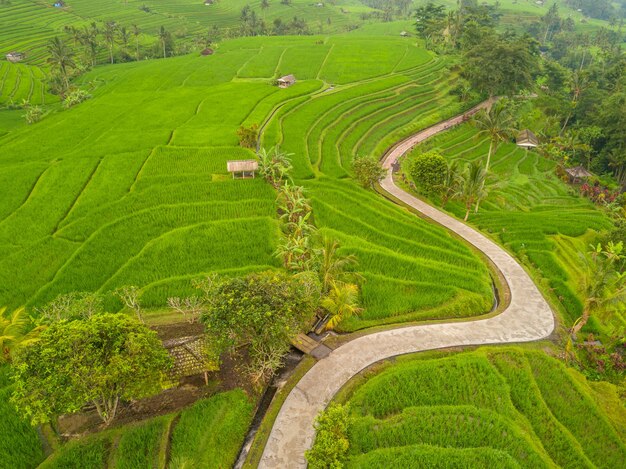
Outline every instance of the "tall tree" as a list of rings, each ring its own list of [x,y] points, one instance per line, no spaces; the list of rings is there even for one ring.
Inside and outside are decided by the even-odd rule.
[[[114,62],[113,52],[113,48],[115,41],[118,28],[117,23],[113,21],[107,21],[104,28],[102,32],[104,39],[108,47],[109,53],[110,63],[113,64]]]
[[[486,172],[479,159],[468,164],[462,176],[456,195],[464,204],[466,211],[464,221],[468,220],[471,209],[475,203],[477,208],[479,203],[486,195],[485,186]]]
[[[63,84],[63,89],[61,94],[63,97],[69,88],[69,73],[70,69],[75,68],[76,64],[74,60],[74,53],[67,45],[64,41],[55,36],[48,44],[47,49],[50,56],[47,62],[56,67]]]
[[[490,143],[484,172],[488,173],[492,155],[496,153],[500,143],[509,140],[515,132],[515,120],[510,110],[506,101],[500,100],[488,109],[483,109],[473,117],[472,122],[478,131],[477,136],[480,138],[488,137]]]
[[[158,36],[162,47],[163,54],[163,58],[166,58],[166,46],[170,36],[169,32],[163,27],[165,26],[161,26],[159,30]]]
[[[135,39],[136,53],[135,58],[138,62],[139,58],[139,36],[141,35],[141,31],[140,27],[136,24],[132,24],[132,33]]]

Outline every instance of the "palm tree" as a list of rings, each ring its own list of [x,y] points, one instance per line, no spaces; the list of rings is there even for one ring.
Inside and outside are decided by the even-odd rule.
[[[462,200],[465,206],[466,210],[464,221],[468,220],[472,205],[476,203],[476,211],[478,211],[478,204],[486,195],[485,187],[486,171],[479,160],[477,160],[468,164],[461,179],[456,195],[456,196]]]
[[[166,44],[169,37],[169,34],[164,27],[165,26],[161,26],[158,35],[160,41],[162,45],[163,54],[163,58],[166,58]]]
[[[139,37],[141,33],[141,30],[137,24],[133,24],[132,27],[132,33],[135,38],[136,48],[136,59],[138,62],[139,58]]]
[[[562,128],[560,134],[563,135],[576,108],[577,108],[578,102],[583,92],[587,89],[588,85],[588,79],[587,75],[579,72],[574,72],[569,80],[569,86],[572,99],[569,111]]]
[[[19,347],[28,345],[38,340],[40,333],[46,326],[40,326],[34,327],[32,320],[26,312],[24,308],[17,309],[10,314],[6,308],[0,308],[0,363],[5,363],[10,362],[14,353]]]
[[[50,56],[47,61],[58,68],[62,79],[65,86],[64,90],[66,91],[69,87],[69,69],[76,67],[74,60],[74,54],[64,41],[55,36],[48,44],[47,49]]]
[[[326,329],[334,329],[342,321],[360,313],[362,310],[358,305],[358,299],[359,291],[357,286],[353,284],[342,284],[332,283],[330,290],[326,296],[321,301],[321,306],[331,315],[326,325]]]
[[[490,139],[490,144],[485,168],[485,172],[488,173],[492,156],[497,150],[500,143],[508,140],[515,131],[514,126],[514,119],[507,106],[504,101],[499,101],[488,110],[482,110],[473,117],[472,123],[478,130],[478,138],[486,137]]]
[[[581,255],[586,271],[582,279],[582,291],[584,296],[583,311],[581,317],[576,320],[571,330],[572,335],[577,334],[585,325],[592,315],[604,315],[609,314],[621,307],[623,308],[626,301],[626,272],[624,272],[624,264],[626,260],[624,253],[624,247],[622,242],[616,243],[610,242],[604,248],[600,245],[592,246],[588,256]]]
[[[461,176],[459,170],[458,160],[452,160],[448,165],[443,184],[442,183],[441,198],[442,205],[445,209],[445,207],[450,198],[454,196],[457,191],[461,182]]]
[[[125,56],[127,53],[127,49],[128,43],[130,39],[131,33],[132,32],[128,31],[126,27],[122,26],[118,31],[119,35],[119,37]]]
[[[349,270],[357,265],[358,261],[355,255],[351,254],[345,255],[339,253],[340,244],[336,239],[325,236],[323,239],[323,246],[320,253],[318,270],[322,287],[322,293],[325,294],[329,291],[332,285],[340,285],[356,277],[363,279],[359,274]]]
[[[114,63],[113,52],[113,46],[115,41],[116,33],[118,28],[116,23],[113,21],[107,21],[105,24],[105,29],[103,30],[103,34],[105,41],[107,44],[109,49],[110,63],[112,64]]]

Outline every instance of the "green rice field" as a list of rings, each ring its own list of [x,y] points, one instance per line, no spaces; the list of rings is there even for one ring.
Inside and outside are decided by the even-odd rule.
[[[429,353],[400,358],[395,364],[387,363],[351,384],[339,400],[349,403],[351,418],[348,430],[350,445],[346,467],[354,468],[369,467],[437,468],[476,467],[537,468],[545,467],[608,468],[620,467],[626,458],[626,412],[619,402],[617,387],[604,383],[587,382],[583,376],[536,348],[499,347],[460,353]]]
[[[556,163],[545,158],[534,152],[526,152],[510,142],[500,146],[492,160],[488,182],[488,196],[481,204],[478,214],[471,213],[469,221],[493,237],[512,252],[543,279],[544,287],[560,305],[566,323],[570,324],[582,314],[582,303],[578,294],[581,264],[578,253],[586,251],[599,232],[611,228],[611,222],[603,212],[596,209],[592,203],[576,194],[567,184],[557,178],[555,171]],[[446,158],[459,161],[461,167],[468,162],[486,158],[490,142],[476,138],[476,132],[470,124],[465,124],[427,141],[403,162],[403,170],[407,173],[413,154],[430,149],[439,149]],[[459,202],[453,201],[447,204],[446,209],[461,219],[466,212]],[[587,328],[591,330],[601,326],[593,321]],[[623,322],[625,318],[617,316],[614,320]]]
[[[231,467],[236,458],[252,417],[252,405],[242,390],[234,390],[201,400],[178,414],[169,414],[107,431],[67,443],[45,460],[40,467],[44,469],[103,469],[107,468],[126,469],[179,467],[184,462],[190,467],[216,468]]]
[[[397,139],[461,110],[448,91],[454,79],[444,62],[401,38],[348,36],[239,39],[225,42],[214,57],[190,56],[97,68],[83,79],[100,84],[92,99],[71,110],[52,114],[38,124],[1,136],[0,183],[9,190],[0,203],[0,304],[38,306],[69,290],[107,292],[128,284],[140,286],[145,307],[163,306],[167,297],[191,292],[191,280],[215,271],[230,274],[281,267],[274,253],[280,232],[275,210],[275,192],[260,179],[232,180],[226,172],[226,160],[252,158],[253,152],[239,147],[236,132],[239,125],[261,124],[264,146],[279,144],[293,154],[294,178],[305,187],[313,203],[316,226],[340,240],[345,251],[357,254],[364,277],[363,298],[365,313],[342,326],[348,330],[393,322],[476,315],[488,311],[492,305],[491,278],[483,262],[467,247],[447,233],[353,183],[349,177],[352,157],[359,154],[379,155]],[[267,77],[294,72],[299,82],[285,91],[269,85]]]

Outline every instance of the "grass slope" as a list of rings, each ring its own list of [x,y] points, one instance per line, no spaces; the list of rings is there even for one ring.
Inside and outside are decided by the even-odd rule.
[[[240,274],[246,271],[280,267],[274,252],[279,234],[274,205],[275,193],[261,180],[232,180],[226,173],[226,160],[251,158],[253,153],[237,146],[236,128],[241,124],[264,123],[264,145],[281,142],[285,150],[294,152],[295,179],[306,186],[314,206],[316,225],[341,240],[345,250],[358,254],[366,280],[363,291],[366,314],[344,326],[349,330],[387,322],[475,315],[491,308],[490,277],[482,262],[471,250],[447,233],[352,183],[349,178],[351,158],[357,154],[380,154],[394,140],[460,110],[448,93],[447,64],[400,38],[326,37],[252,38],[227,41],[213,57],[184,57],[98,68],[84,79],[101,83],[94,98],[69,111],[51,115],[38,124],[1,139],[0,174],[9,196],[0,200],[0,304],[40,306],[60,293],[77,290],[106,292],[130,283],[141,287],[145,306],[161,306],[167,297],[190,292],[190,280],[213,271]],[[294,72],[300,81],[285,91],[268,85],[267,76]]]
[[[533,467],[593,467],[608,468],[620,466],[626,457],[626,446],[620,436],[624,432],[623,422],[609,417],[596,398],[592,383],[588,383],[577,373],[539,350],[506,347],[502,348],[481,348],[476,351],[452,354],[434,353],[402,358],[394,365],[388,364],[378,373],[344,393],[343,400],[349,401],[353,419],[350,424],[349,435],[351,445],[348,467]],[[622,407],[618,412],[623,420],[625,412]]]

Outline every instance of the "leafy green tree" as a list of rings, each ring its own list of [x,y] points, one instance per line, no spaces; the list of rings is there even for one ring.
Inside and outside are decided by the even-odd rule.
[[[322,299],[320,305],[329,313],[330,317],[326,325],[326,329],[335,329],[341,321],[346,320],[353,316],[360,314],[362,310],[358,305],[359,293],[358,286],[354,284],[340,283],[332,283],[328,292]]]
[[[254,273],[241,278],[215,278],[204,287],[206,308],[201,317],[217,360],[225,352],[235,353],[241,346],[247,346],[249,355],[249,374],[258,382],[270,376],[280,364],[283,356],[289,349],[291,339],[304,329],[312,321],[319,296],[319,286],[311,284],[307,276],[293,277],[281,272],[269,271],[261,273]]]
[[[241,147],[248,148],[256,148],[258,136],[258,124],[253,124],[248,127],[241,125],[237,131],[237,135],[239,139],[239,143]]]
[[[11,312],[4,308],[0,308],[0,364],[4,363],[11,362],[14,355],[19,348],[32,344],[38,340],[41,333],[45,328],[45,326],[36,326],[24,308],[19,308]]]
[[[478,204],[486,195],[485,184],[486,176],[486,172],[480,161],[476,160],[468,164],[462,176],[457,192],[455,196],[462,200],[466,210],[464,221],[468,220],[472,205],[476,204],[476,212],[478,209]]]
[[[306,452],[306,458],[308,462],[308,467],[312,469],[340,469],[344,467],[344,464],[350,444],[348,434],[350,418],[348,405],[345,406],[333,403],[316,418],[315,428],[316,430],[316,437],[315,442],[312,448]]]
[[[172,361],[155,332],[129,316],[118,314],[98,314],[84,320],[63,321],[53,324],[42,332],[38,341],[26,347],[20,348],[14,359],[15,387],[12,399],[20,411],[35,424],[44,423],[58,415],[77,412],[86,404],[93,404],[105,425],[109,425],[115,418],[121,400],[143,398],[162,391]]]
[[[387,173],[386,171],[374,157],[358,156],[353,159],[353,171],[357,180],[360,182],[363,187],[369,188],[373,188],[376,183],[377,183],[385,177]]]
[[[626,273],[624,269],[626,265],[626,254],[622,241],[617,243],[609,242],[605,247],[600,244],[592,246],[588,255],[581,255],[585,271],[582,280],[581,289],[584,296],[583,311],[582,315],[574,324],[571,330],[572,334],[577,334],[587,323],[591,316],[599,316],[603,319],[617,311],[624,310],[626,303]]]
[[[411,177],[419,188],[426,194],[432,194],[440,191],[445,181],[448,168],[445,158],[438,152],[433,150],[422,154],[416,157],[411,166],[410,171]]]
[[[417,33],[425,42],[428,47],[434,37],[440,36],[445,26],[446,15],[445,6],[437,5],[433,2],[428,2],[426,5],[420,6],[415,10],[415,28]]]
[[[76,67],[76,64],[74,60],[74,53],[64,41],[55,36],[48,44],[47,49],[48,53],[50,56],[47,61],[56,68],[62,80],[64,86],[61,94],[63,97],[69,88],[69,76],[70,70]]]
[[[475,115],[472,120],[473,125],[478,129],[477,137],[488,137],[490,144],[485,167],[485,172],[488,173],[492,156],[497,150],[500,143],[508,141],[515,134],[515,120],[513,115],[510,110],[506,101],[500,100],[487,110],[482,110]]]
[[[509,96],[513,95],[524,89],[532,89],[534,82],[533,77],[538,71],[538,58],[533,44],[526,38],[505,39],[497,35],[491,35],[480,39],[479,43],[472,47],[464,53],[462,74],[475,89],[490,96],[502,95]]]

